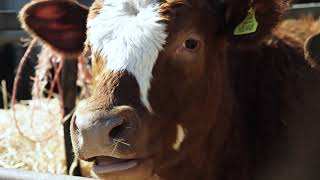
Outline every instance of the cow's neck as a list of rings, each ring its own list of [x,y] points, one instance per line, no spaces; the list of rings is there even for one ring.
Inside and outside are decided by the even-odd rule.
[[[189,151],[185,154],[181,153],[181,158],[178,163],[170,168],[174,172],[178,172],[175,174],[171,173],[164,179],[177,179],[190,180],[194,179],[213,180],[223,180],[228,179],[247,180],[249,174],[247,174],[249,165],[248,158],[247,139],[245,125],[239,117],[237,104],[235,101],[232,81],[230,81],[229,72],[230,67],[227,63],[227,59],[222,55],[218,55],[220,59],[224,59],[226,63],[223,67],[226,68],[221,72],[224,72],[223,86],[221,94],[223,97],[217,111],[213,111],[212,109],[208,109],[207,113],[210,114],[208,118],[215,122],[208,135],[199,142],[195,143],[193,142],[192,151]],[[217,99],[216,95],[211,96],[212,104],[205,105],[208,107],[214,107]],[[192,121],[196,121],[199,119],[194,119]],[[216,88],[215,84],[212,88]]]
[[[246,120],[240,109],[241,103],[236,96],[234,73],[233,75],[234,66],[233,68],[234,59],[230,59],[227,52],[223,52],[217,57],[225,62],[224,79],[222,86],[224,87],[221,93],[223,96],[222,102],[219,107],[216,123],[213,127],[208,138],[208,143],[202,147],[208,149],[207,155],[208,156],[203,168],[207,170],[206,175],[203,179],[218,180],[234,179],[239,180],[249,180],[249,149],[248,142]]]

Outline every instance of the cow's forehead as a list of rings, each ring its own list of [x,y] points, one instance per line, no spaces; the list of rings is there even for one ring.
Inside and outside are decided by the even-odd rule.
[[[103,6],[97,16],[88,20],[88,39],[92,49],[93,55],[98,55],[107,61],[105,70],[120,71],[126,71],[132,74],[137,80],[140,90],[140,99],[149,111],[153,111],[148,100],[148,91],[150,88],[150,82],[152,78],[152,73],[153,67],[158,57],[159,52],[165,43],[167,37],[165,24],[161,23],[162,17],[160,13],[160,2],[157,0],[108,0],[103,2]]]

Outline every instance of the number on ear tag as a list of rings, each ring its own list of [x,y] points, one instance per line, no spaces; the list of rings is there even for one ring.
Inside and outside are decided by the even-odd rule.
[[[250,34],[256,32],[258,27],[258,23],[255,16],[255,9],[252,7],[249,8],[248,13],[245,19],[236,27],[234,31],[234,35],[241,35]]]

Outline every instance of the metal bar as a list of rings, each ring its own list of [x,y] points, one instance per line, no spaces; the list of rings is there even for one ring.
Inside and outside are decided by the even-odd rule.
[[[311,15],[315,17],[319,17],[320,15],[320,3],[308,3],[304,4],[294,4],[287,14],[287,18],[298,18],[302,16],[303,15]]]
[[[315,2],[313,3],[305,3],[293,4],[292,7],[294,9],[305,9],[315,7],[320,7],[320,2]]]
[[[10,169],[0,168],[0,179],[3,180],[94,180],[90,178],[79,177],[71,176],[60,175],[56,175],[45,173],[40,173],[28,171],[19,170],[15,169]]]

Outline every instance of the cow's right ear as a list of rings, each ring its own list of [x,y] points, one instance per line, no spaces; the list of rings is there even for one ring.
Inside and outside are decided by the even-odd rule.
[[[220,31],[224,34],[228,42],[236,47],[242,47],[246,48],[252,46],[254,46],[272,32],[273,28],[281,21],[288,9],[290,5],[292,0],[220,0],[223,11],[223,16],[224,22],[222,26]]]
[[[86,24],[88,13],[88,8],[79,4],[73,0],[34,0],[28,4],[21,10],[19,14],[19,18],[23,28],[43,44],[47,46],[55,52],[65,57],[75,57],[79,56],[82,52],[84,48],[84,43],[86,39]]]

